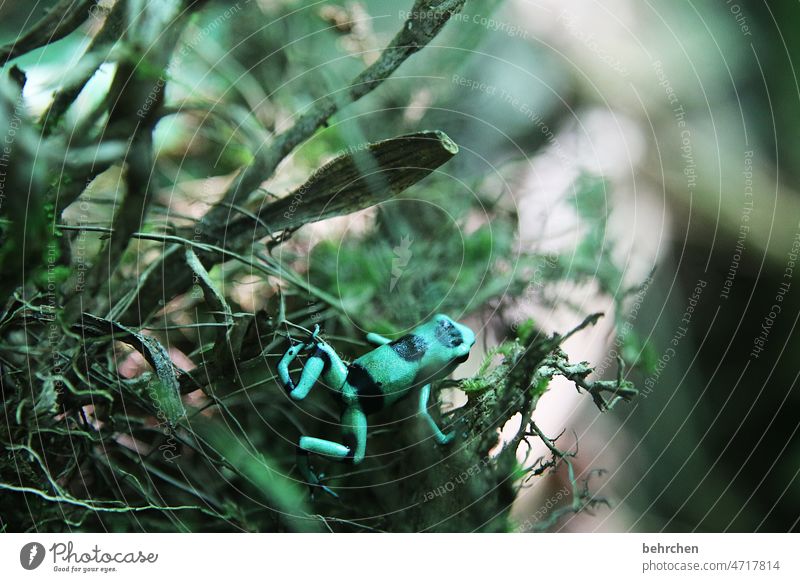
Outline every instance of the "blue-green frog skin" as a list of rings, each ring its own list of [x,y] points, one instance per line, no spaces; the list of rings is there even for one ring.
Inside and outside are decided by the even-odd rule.
[[[475,335],[472,330],[442,314],[437,314],[431,319],[400,338],[393,341],[373,333],[367,335],[367,340],[379,346],[348,365],[344,363],[329,344],[317,337],[318,329],[313,333],[309,342],[297,344],[289,348],[278,364],[278,376],[292,400],[300,401],[306,397],[316,382],[320,381],[335,392],[342,405],[341,424],[343,443],[305,436],[299,439],[297,463],[302,476],[311,487],[318,487],[335,496],[333,492],[322,484],[309,465],[308,454],[313,453],[356,464],[364,460],[367,440],[367,415],[386,408],[408,395],[414,388],[419,388],[419,413],[430,428],[437,443],[446,444],[452,440],[454,433],[444,434],[427,411],[432,382],[447,377],[458,365],[466,360],[475,341]],[[314,351],[308,358],[298,382],[294,383],[289,373],[289,366],[301,351]]]

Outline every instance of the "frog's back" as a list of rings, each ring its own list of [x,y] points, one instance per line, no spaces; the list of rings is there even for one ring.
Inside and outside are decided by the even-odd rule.
[[[394,342],[379,347],[363,355],[350,365],[346,382],[357,394],[361,405],[365,413],[370,414],[391,405],[406,396],[412,390],[419,368],[419,362],[424,354],[424,348],[414,343],[414,336],[408,335]]]

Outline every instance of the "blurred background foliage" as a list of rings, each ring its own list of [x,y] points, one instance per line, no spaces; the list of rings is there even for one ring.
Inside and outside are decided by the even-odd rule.
[[[791,32],[800,15],[796,4],[736,3],[638,2],[471,1],[420,54],[411,56],[389,79],[351,105],[345,101],[347,83],[372,64],[401,27],[412,2],[198,1],[173,21],[170,1],[141,20],[130,16],[149,4],[130,0],[128,13],[105,1],[66,3],[91,15],[64,38],[18,56],[2,53],[3,128],[17,123],[13,181],[5,182],[2,212],[2,371],[4,409],[2,479],[0,529],[151,531],[258,530],[616,530],[787,531],[798,524],[797,371],[786,359],[796,350],[797,293],[789,292],[760,357],[748,357],[785,274],[800,215],[795,179],[800,110],[794,67],[800,47]],[[412,404],[376,419],[364,467],[324,467],[344,500],[310,499],[291,468],[298,434],[335,435],[338,413],[320,389],[297,408],[274,382],[274,364],[292,338],[320,322],[327,337],[348,360],[365,352],[364,331],[397,335],[434,312],[446,312],[479,330],[481,347],[468,363],[470,400],[464,405],[463,382],[442,383],[446,423],[467,416],[469,438],[452,454],[434,448],[412,420]],[[364,145],[424,130],[443,131],[460,149],[432,164],[400,194],[320,222],[258,234],[274,200],[300,193],[322,165],[344,154],[370,169]],[[565,333],[597,309],[607,312],[606,325],[571,336],[571,360],[610,361],[591,379],[615,379],[617,352],[626,362],[626,378],[647,388],[641,398],[601,416],[589,398],[566,400],[550,372],[566,362],[548,333]],[[259,168],[280,136],[331,96],[342,108],[228,206],[221,205],[244,166]],[[525,458],[513,419],[534,409],[559,432],[581,432],[579,456],[555,455],[544,437]],[[0,10],[0,44],[8,46],[47,14],[54,2],[6,3]],[[746,153],[751,150],[754,202],[731,293],[722,299],[743,221]],[[490,456],[492,467],[455,493],[426,504],[424,496]],[[564,482],[572,486],[573,500],[531,527],[529,519]],[[137,286],[189,277],[192,291],[141,299]],[[209,208],[244,225],[207,238]],[[201,266],[188,270],[181,241],[195,242]],[[706,283],[687,324],[681,323],[698,280]],[[532,383],[528,401],[510,400],[515,382]],[[218,246],[232,249],[248,260],[210,258]],[[517,364],[528,378],[491,376]],[[238,345],[233,365],[219,345]],[[117,86],[126,66],[135,85]],[[598,467],[610,471],[582,489]],[[568,435],[557,441],[562,454],[573,444]],[[420,163],[410,150],[405,170]],[[80,319],[87,310],[103,321]],[[591,503],[595,518],[580,512]]]

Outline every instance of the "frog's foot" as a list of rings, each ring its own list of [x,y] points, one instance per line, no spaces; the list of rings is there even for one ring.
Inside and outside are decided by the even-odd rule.
[[[338,497],[331,489],[322,484],[323,475],[317,476],[310,466],[309,455],[312,453],[332,460],[357,463],[363,459],[366,436],[366,420],[362,411],[356,407],[350,407],[343,413],[342,420],[343,429],[346,439],[353,439],[354,448],[337,442],[308,436],[301,436],[298,443],[297,452],[297,466],[302,476],[312,489],[312,495],[317,487],[333,496]]]
[[[441,437],[436,438],[437,443],[440,445],[447,445],[453,442],[456,436],[457,430],[451,430],[450,432],[442,434]]]
[[[467,419],[466,415],[459,414],[457,418],[450,420],[450,430],[445,435],[445,441],[438,443],[445,445],[452,443],[458,436],[462,439],[467,439],[469,435]]]
[[[310,496],[311,500],[314,500],[316,492],[320,490],[328,494],[334,498],[340,498],[330,487],[324,485],[325,474],[321,472],[317,474],[311,465],[307,465],[305,469],[300,469],[304,480],[309,488]]]
[[[309,461],[309,455],[308,451],[298,446],[297,451],[296,463],[299,471],[303,479],[309,487],[312,500],[316,492],[319,489],[337,499],[338,495],[330,488],[323,483],[326,474],[322,473],[317,474],[314,470]]]
[[[323,484],[325,477],[325,473],[322,472],[317,475],[315,475],[317,483],[313,485],[309,484],[310,492],[310,496],[313,501],[315,496],[317,488],[328,494],[334,498],[338,499],[340,497],[332,489],[327,486]],[[310,470],[311,474],[314,475],[312,466]]]

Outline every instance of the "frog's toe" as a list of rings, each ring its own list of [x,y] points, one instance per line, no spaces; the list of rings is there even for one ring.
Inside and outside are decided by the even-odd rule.
[[[314,474],[312,470],[308,483],[312,500],[314,499],[316,491],[319,489],[337,499],[340,497],[329,487],[323,484],[323,480],[325,479],[325,473]]]
[[[318,486],[321,490],[330,495],[334,498],[338,499],[339,497],[332,489],[324,485],[320,484]]]

